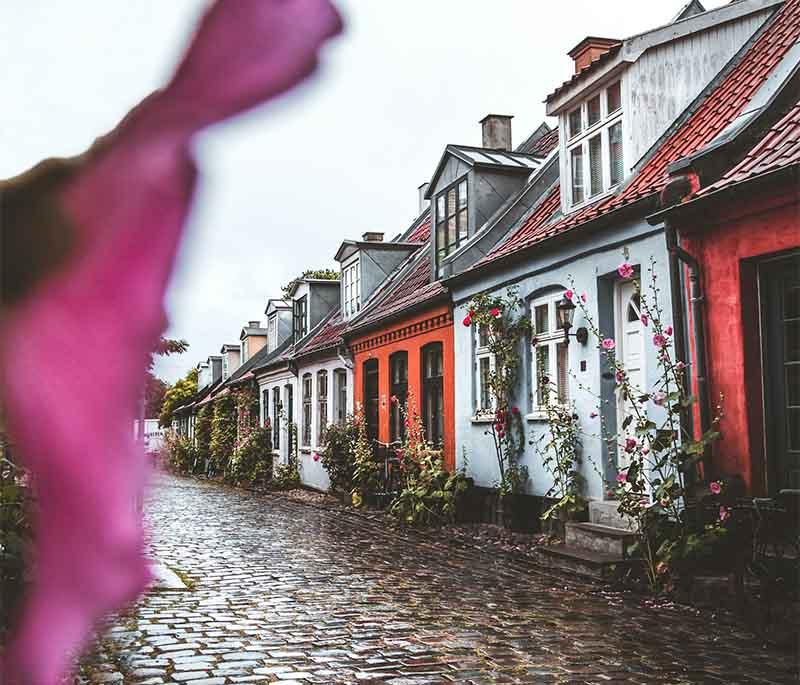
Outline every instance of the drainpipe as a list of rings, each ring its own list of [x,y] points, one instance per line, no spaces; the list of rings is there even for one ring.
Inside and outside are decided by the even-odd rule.
[[[676,350],[676,356],[687,365],[684,371],[684,384],[689,382],[687,354],[688,349],[684,324],[684,301],[681,274],[681,263],[687,267],[689,272],[689,304],[692,316],[692,335],[696,346],[695,375],[697,383],[701,435],[709,430],[711,413],[708,397],[705,332],[703,313],[704,295],[702,289],[700,265],[694,257],[680,246],[677,231],[669,219],[665,218],[665,235],[669,258],[673,315]],[[707,452],[703,457],[704,466],[709,460]],[[691,425],[691,418],[687,417],[689,428]]]

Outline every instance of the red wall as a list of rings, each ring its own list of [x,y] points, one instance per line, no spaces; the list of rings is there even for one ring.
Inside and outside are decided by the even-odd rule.
[[[724,417],[721,423],[722,438],[715,447],[711,477],[740,474],[752,494],[764,494],[764,441],[761,356],[756,271],[758,258],[800,246],[800,207],[796,191],[766,198],[745,196],[720,210],[706,213],[703,224],[679,228],[687,237],[683,246],[700,260],[705,298],[705,313],[709,386],[712,406],[716,406],[721,392],[724,396]]]
[[[379,366],[379,441],[390,442],[390,379],[389,358],[395,351],[408,351],[408,389],[416,398],[417,410],[420,411],[422,388],[421,349],[431,342],[441,342],[443,350],[443,389],[444,415],[443,419],[444,441],[443,449],[445,466],[451,470],[455,465],[454,412],[454,339],[452,313],[449,305],[443,305],[408,318],[402,319],[350,341],[354,362],[354,397],[357,404],[363,404],[363,363],[368,359],[377,358]]]

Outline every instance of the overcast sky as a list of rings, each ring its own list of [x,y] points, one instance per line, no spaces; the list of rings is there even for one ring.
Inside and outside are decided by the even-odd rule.
[[[446,143],[480,144],[479,120],[488,113],[512,114],[515,146],[544,120],[543,98],[573,72],[566,52],[586,35],[622,38],[668,22],[683,4],[683,0],[653,3],[639,0],[571,0],[548,3],[530,0],[340,0],[346,33],[326,50],[321,71],[304,86],[282,100],[210,131],[197,143],[202,183],[168,298],[169,335],[189,340],[189,353],[158,362],[157,373],[170,382],[226,343],[236,343],[243,323],[262,318],[267,298],[280,294],[280,286],[306,268],[334,266],[333,256],[342,239],[359,237],[364,231],[384,231],[389,239],[409,225],[417,210],[417,186],[430,177]],[[0,62],[3,66],[0,117],[0,178],[15,175],[47,156],[79,154],[100,134],[112,128],[131,106],[164,82],[206,0],[3,0],[0,10]],[[726,0],[714,0],[706,8],[724,5]]]

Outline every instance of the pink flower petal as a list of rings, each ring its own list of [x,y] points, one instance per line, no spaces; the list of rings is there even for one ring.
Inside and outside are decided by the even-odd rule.
[[[33,475],[39,507],[34,555],[37,561],[33,586],[17,633],[6,651],[0,675],[2,683],[58,684],[68,668],[68,654],[82,647],[93,625],[105,614],[136,598],[149,578],[143,554],[143,529],[137,506],[147,476],[143,454],[133,441],[131,428],[142,388],[147,359],[166,323],[162,301],[192,197],[196,175],[189,149],[190,139],[199,129],[286,90],[313,70],[321,43],[341,28],[338,16],[327,0],[240,0],[212,5],[169,87],[145,100],[118,128],[83,159],[59,195],[62,214],[75,239],[74,257],[44,280],[5,316],[0,354],[0,375],[8,428]],[[46,378],[48,382],[31,384],[34,378]]]

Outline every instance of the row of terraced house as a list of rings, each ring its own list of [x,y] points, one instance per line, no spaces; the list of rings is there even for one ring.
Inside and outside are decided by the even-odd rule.
[[[178,414],[186,431],[201,404],[246,383],[259,389],[261,420],[271,422],[275,461],[285,464],[291,454],[286,423],[296,424],[301,478],[305,485],[325,491],[330,483],[316,455],[325,427],[361,409],[370,437],[386,443],[401,439],[404,426],[398,407],[413,394],[428,441],[441,448],[447,468],[465,468],[477,485],[491,489],[499,479],[497,461],[484,433],[492,422],[488,379],[495,366],[479,327],[462,325],[476,294],[515,291],[536,329],[536,345],[522,341],[516,396],[527,438],[521,461],[529,470],[528,495],[544,495],[552,479],[531,443],[547,430],[544,398],[535,380],[545,374],[557,385],[558,402],[571,403],[585,429],[582,450],[595,458],[581,464],[586,496],[599,522],[607,508],[607,483],[614,481],[620,462],[589,422],[598,405],[605,426],[620,426],[631,409],[618,393],[597,346],[578,331],[590,325],[579,307],[567,329],[560,306],[573,283],[595,325],[616,341],[616,354],[643,388],[656,382],[658,347],[651,344],[634,281],[617,272],[623,260],[644,278],[656,277],[665,321],[674,331],[674,353],[683,361],[698,398],[693,431],[706,431],[720,393],[725,397],[720,439],[705,466],[704,478],[739,477],[747,494],[762,495],[800,486],[800,212],[798,201],[800,150],[800,0],[737,0],[707,12],[697,0],[688,3],[671,23],[625,39],[586,37],[569,52],[575,71],[546,97],[546,113],[557,125],[542,125],[515,145],[510,116],[490,114],[481,121],[482,147],[447,143],[429,181],[419,187],[419,215],[390,240],[370,226],[360,239],[346,236],[330,249],[340,269],[339,280],[299,278],[283,296],[267,300],[264,320],[249,321],[235,342],[200,364],[200,391]]]

